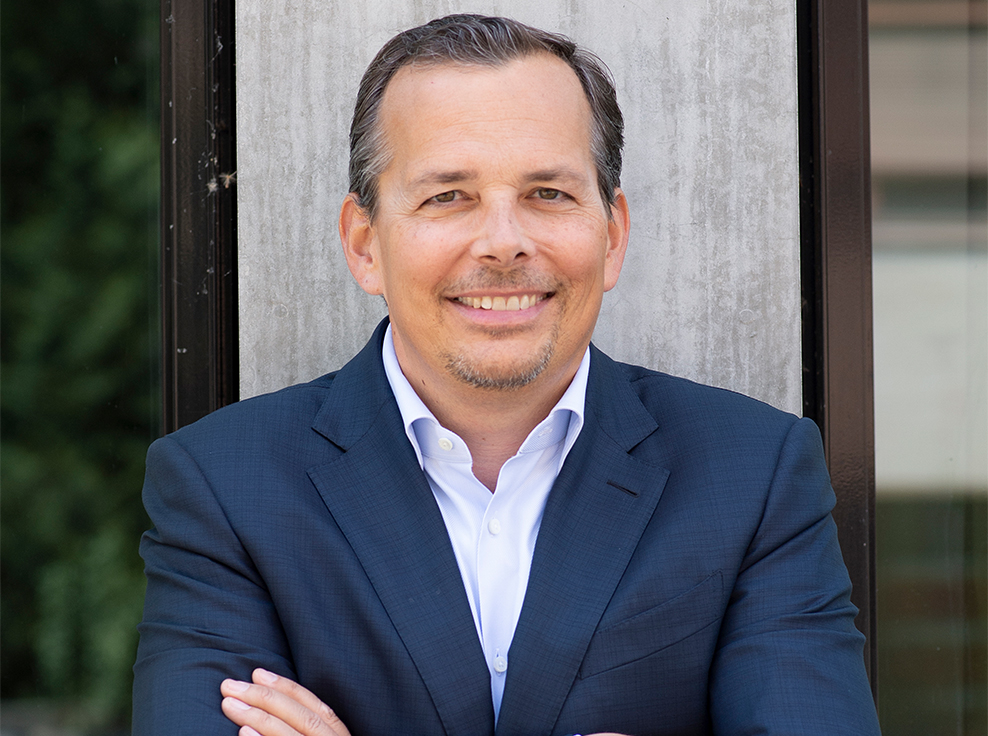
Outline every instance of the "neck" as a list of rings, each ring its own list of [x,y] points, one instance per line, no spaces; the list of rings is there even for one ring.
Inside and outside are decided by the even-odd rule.
[[[503,390],[476,388],[450,376],[436,383],[414,378],[402,364],[402,369],[415,391],[441,424],[462,438],[470,450],[473,460],[473,473],[492,493],[496,486],[498,475],[503,464],[514,455],[531,432],[549,413],[568,388],[579,366],[579,362],[564,372],[548,370],[524,387]]]
[[[471,451],[474,475],[493,492],[501,468],[508,459],[515,455],[522,444],[535,427],[547,416],[565,391],[567,384],[558,391],[540,396],[533,396],[522,388],[509,391],[475,390],[482,393],[467,403],[445,401],[433,408],[429,401],[423,398],[442,425],[454,432],[464,440]],[[503,394],[524,394],[507,396]]]

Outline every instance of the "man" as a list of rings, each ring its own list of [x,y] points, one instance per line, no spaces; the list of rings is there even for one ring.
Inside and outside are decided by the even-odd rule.
[[[340,235],[350,270],[365,292],[384,296],[390,314],[363,351],[341,370],[305,385],[237,404],[155,443],[149,454],[145,501],[155,526],[142,543],[149,583],[135,682],[135,733],[335,734],[565,734],[613,731],[627,734],[872,733],[878,732],[830,508],[834,503],[815,426],[747,398],[612,361],[588,345],[604,293],[616,284],[627,244],[630,213],[619,184],[622,123],[611,80],[596,59],[557,36],[502,19],[453,15],[401,34],[383,48],[362,81],[351,133],[351,190],[340,212]]]

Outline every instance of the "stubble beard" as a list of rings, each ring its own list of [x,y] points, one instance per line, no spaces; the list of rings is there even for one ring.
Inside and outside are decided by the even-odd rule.
[[[463,355],[450,353],[446,355],[446,369],[451,376],[471,387],[493,391],[507,391],[519,389],[531,383],[542,374],[552,359],[558,336],[558,325],[553,325],[551,333],[529,360],[499,369]],[[464,291],[482,286],[493,288],[524,285],[534,293],[553,293],[556,299],[562,299],[558,284],[545,278],[534,277],[523,269],[505,272],[489,268],[483,268],[471,277],[449,287],[448,291]],[[489,336],[492,341],[511,336],[513,329],[490,329]]]
[[[538,350],[531,360],[519,365],[515,365],[498,371],[490,366],[480,365],[463,355],[447,355],[446,370],[458,380],[472,387],[492,391],[507,391],[519,389],[531,383],[542,374],[552,359],[558,330],[554,329],[550,336]]]

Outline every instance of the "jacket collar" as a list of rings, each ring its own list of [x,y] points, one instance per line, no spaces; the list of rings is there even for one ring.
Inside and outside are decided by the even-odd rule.
[[[381,351],[388,322],[387,317],[380,322],[365,347],[336,373],[327,399],[314,419],[312,428],[345,451],[355,444],[373,426],[382,421],[387,425],[391,408],[398,415],[398,410],[385,373],[381,358]]]
[[[392,407],[398,412],[383,366],[381,352],[388,321],[386,317],[378,325],[365,347],[336,374],[329,397],[314,420],[313,428],[342,449],[346,450],[373,426],[382,411],[388,412]],[[619,365],[591,344],[591,370],[587,388],[586,411],[595,413],[600,430],[622,448],[629,450],[658,428],[655,419],[648,413],[632,390]]]

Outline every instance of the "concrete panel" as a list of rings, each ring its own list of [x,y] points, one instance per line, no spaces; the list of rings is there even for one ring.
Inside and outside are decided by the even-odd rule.
[[[599,54],[613,71],[627,122],[624,185],[631,204],[633,224],[629,255],[618,287],[606,296],[594,342],[615,357],[740,391],[797,413],[801,405],[796,108],[795,7],[791,0],[695,2],[511,2],[319,3],[309,0],[237,0],[238,195],[240,218],[241,390],[244,397],[314,377],[340,366],[359,349],[385,309],[382,300],[366,296],[351,280],[340,251],[336,229],[338,206],[346,192],[347,133],[359,75],[382,44],[400,30],[452,11],[503,14],[568,35]]]

